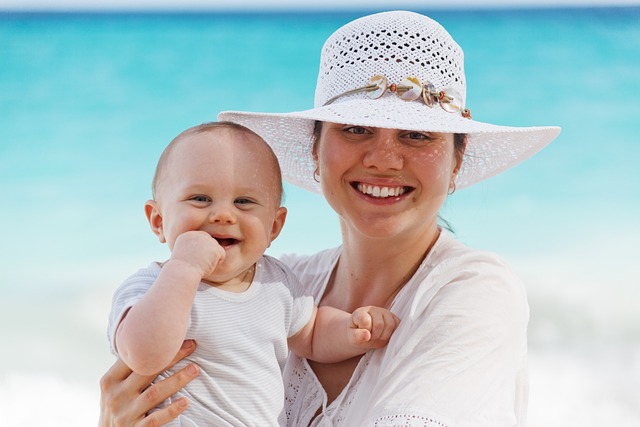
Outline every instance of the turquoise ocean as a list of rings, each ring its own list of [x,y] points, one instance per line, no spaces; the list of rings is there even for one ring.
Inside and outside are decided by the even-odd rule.
[[[311,108],[320,50],[324,39],[342,24],[371,11],[313,13],[0,13],[0,318],[0,410],[6,426],[85,426],[97,423],[99,378],[114,359],[107,346],[106,323],[112,292],[125,277],[152,260],[162,260],[169,254],[149,230],[141,207],[150,196],[150,184],[157,159],[165,145],[184,128],[214,119],[219,111],[232,109],[280,112]],[[470,246],[500,253],[524,279],[530,297],[530,426],[640,426],[640,275],[638,267],[640,232],[640,42],[640,8],[502,10],[423,10],[448,29],[465,51],[468,86],[467,104],[476,120],[508,125],[559,125],[564,129],[558,139],[530,160],[509,171],[451,196],[440,213],[453,227],[458,238]],[[283,233],[268,251],[273,255],[289,252],[308,253],[339,244],[337,220],[322,198],[287,185],[288,222]]]

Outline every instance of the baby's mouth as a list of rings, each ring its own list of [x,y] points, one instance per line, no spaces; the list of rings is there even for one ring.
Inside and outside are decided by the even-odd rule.
[[[239,240],[232,238],[224,238],[214,237],[223,248],[226,248],[234,245],[238,243],[240,241]]]
[[[403,186],[378,186],[366,184],[358,182],[355,182],[351,184],[353,188],[361,193],[372,197],[381,199],[384,198],[389,198],[398,197],[409,192],[413,191],[413,187]]]

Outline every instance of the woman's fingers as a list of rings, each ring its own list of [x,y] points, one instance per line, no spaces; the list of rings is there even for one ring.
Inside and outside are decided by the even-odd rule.
[[[105,374],[100,381],[100,388],[101,390],[99,427],[114,427],[123,424],[119,421],[128,417],[130,402],[140,394],[140,387],[127,386],[131,377],[136,375],[126,365],[121,359],[118,359]],[[146,383],[149,384],[151,380]]]
[[[165,369],[169,369],[179,361],[183,359],[192,353],[196,349],[196,344],[194,340],[185,340],[182,345],[180,349],[172,361]]]
[[[186,398],[182,397],[173,402],[169,405],[161,409],[154,411],[141,420],[139,423],[135,424],[135,427],[156,427],[161,426],[171,421],[181,414],[188,406],[188,402]]]
[[[141,395],[140,409],[146,413],[157,406],[176,393],[192,380],[199,375],[199,368],[194,364],[190,364],[174,374],[154,384],[144,390]]]
[[[195,365],[191,364],[169,377],[149,387],[156,375],[145,376],[134,373],[121,360],[117,360],[100,381],[101,393],[101,410],[99,422],[99,427],[132,427],[160,426],[177,417],[188,405],[187,399],[181,398],[166,407],[147,415],[153,409],[182,388],[199,374],[199,368]],[[182,347],[168,367],[172,366],[195,350],[195,342],[186,340]]]
[[[119,358],[109,369],[103,376],[100,381],[101,389],[104,391],[105,388],[109,388],[111,385],[122,381],[126,379],[133,371]]]
[[[142,391],[139,402],[135,402],[139,412],[147,413],[183,388],[189,382],[199,375],[199,370],[196,365],[190,364],[174,374],[150,386],[149,385],[155,376],[142,376],[134,373],[128,377],[125,381],[129,381],[133,387],[141,387],[137,390]],[[190,354],[195,350],[195,342],[191,340],[187,340],[183,344],[181,348],[172,361],[167,367],[166,370]],[[164,412],[172,412],[176,409],[174,408]]]

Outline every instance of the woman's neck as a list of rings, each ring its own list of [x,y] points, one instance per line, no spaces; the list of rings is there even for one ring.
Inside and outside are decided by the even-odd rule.
[[[339,261],[329,283],[321,304],[331,305],[350,312],[359,307],[369,305],[388,307],[392,302],[395,296],[414,274],[436,241],[440,233],[439,227],[435,223],[432,227],[428,227],[421,233],[417,233],[407,238],[406,236],[390,239],[372,239],[361,236],[345,235],[343,246]]]

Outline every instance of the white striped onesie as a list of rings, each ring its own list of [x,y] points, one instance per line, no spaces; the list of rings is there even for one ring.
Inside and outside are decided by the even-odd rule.
[[[311,296],[293,298],[290,288],[300,288],[294,275],[282,262],[264,255],[257,263],[253,283],[244,293],[226,292],[205,284],[199,286],[193,305],[187,337],[197,342],[197,347],[192,355],[160,375],[156,380],[167,377],[194,361],[201,369],[201,374],[174,397],[185,396],[191,401],[188,409],[169,426],[277,426],[284,399],[282,372],[288,353],[287,338],[296,334],[310,319],[313,309],[313,301]],[[125,312],[144,295],[156,279],[162,267],[157,263],[152,263],[129,278],[119,287],[113,298],[108,330],[112,351],[117,326]]]

